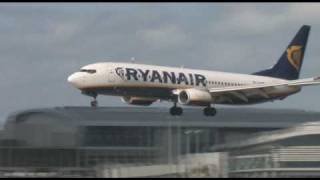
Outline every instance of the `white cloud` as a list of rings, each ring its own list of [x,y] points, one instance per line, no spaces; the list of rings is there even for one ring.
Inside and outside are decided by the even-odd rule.
[[[170,48],[174,46],[178,46],[184,43],[187,39],[187,37],[183,30],[177,26],[172,24],[170,24],[162,27],[146,29],[137,32],[138,36],[141,36],[144,41],[149,45],[155,48]]]
[[[320,12],[320,4],[318,3],[294,3],[289,5],[287,13],[289,15],[287,15],[290,19],[292,21],[304,22],[314,24],[314,23],[319,24]]]
[[[65,40],[63,41],[67,40],[73,36],[81,27],[74,23],[62,23],[58,24],[51,24],[50,27],[51,27],[50,30],[49,34],[50,34],[53,40],[59,40],[57,41]]]
[[[293,27],[299,26],[304,24],[308,24],[313,25],[320,24],[319,18],[320,18],[320,3],[280,3],[278,4],[247,4],[232,6],[225,6],[226,12],[220,20],[212,23],[211,27],[213,33],[228,33],[235,36],[244,35],[247,33],[259,35],[263,35],[267,33],[271,33],[284,27],[295,26]]]
[[[309,42],[310,45],[314,43],[312,46],[308,46],[307,57],[309,59],[311,55],[316,53],[315,46],[318,38],[314,36],[320,23],[318,20],[320,17],[320,4],[306,3],[282,3],[278,4],[246,4],[240,5],[224,6],[224,12],[217,21],[213,21],[210,25],[210,31],[211,35],[210,44],[217,43],[221,45],[216,45],[220,50],[214,50],[208,53],[212,57],[223,58],[227,61],[231,61],[237,64],[242,65],[238,62],[246,62],[251,67],[255,66],[256,67],[270,66],[276,61],[300,26],[304,24],[308,24],[312,26],[311,35]],[[221,62],[220,63],[218,59],[217,65],[222,68],[225,62]],[[225,53],[220,49],[228,49],[229,54]],[[309,66],[305,62],[304,66]],[[232,58],[233,56],[237,56],[237,58]]]
[[[213,22],[211,27],[214,33],[228,33],[231,35],[237,35],[235,36],[242,35],[247,33],[254,34],[264,34],[272,31],[283,24],[287,22],[287,16],[283,13],[268,12],[264,11],[259,11],[256,6],[244,6],[240,7],[231,7],[227,14],[217,22]]]

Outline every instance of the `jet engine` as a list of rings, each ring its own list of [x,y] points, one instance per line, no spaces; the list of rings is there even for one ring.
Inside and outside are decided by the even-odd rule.
[[[136,97],[124,96],[126,97],[122,97],[122,100],[126,103],[134,105],[138,105],[147,106],[151,105],[153,102],[157,101],[157,99],[151,98],[140,97]]]
[[[210,93],[204,90],[192,89],[187,89],[180,91],[178,95],[178,102],[183,105],[191,105],[204,106],[208,106],[211,102],[212,104],[212,97]]]

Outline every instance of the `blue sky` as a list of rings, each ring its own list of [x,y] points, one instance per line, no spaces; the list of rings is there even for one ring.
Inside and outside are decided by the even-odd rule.
[[[320,75],[320,20],[320,4],[308,3],[133,3],[99,3],[95,4],[87,3],[27,3],[0,3],[0,62],[0,87],[2,91],[0,95],[0,117],[4,118],[11,112],[22,109],[42,107],[65,106],[89,106],[90,98],[82,95],[66,81],[68,75],[87,64],[105,61],[129,62],[132,56],[140,63],[173,66],[182,66],[194,68],[243,73],[250,73],[270,67],[277,60],[297,31],[304,23],[312,26],[309,41],[301,74],[301,78]],[[305,87],[302,92],[283,101],[278,101],[252,106],[264,108],[289,108],[319,111],[320,104],[319,87]],[[125,106],[118,97],[101,96],[98,103],[103,106]],[[156,103],[151,106],[170,106],[169,103]]]

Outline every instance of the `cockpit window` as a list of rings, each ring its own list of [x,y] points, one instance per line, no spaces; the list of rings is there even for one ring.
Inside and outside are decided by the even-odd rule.
[[[80,72],[86,72],[91,74],[96,73],[96,70],[92,69],[81,69]]]

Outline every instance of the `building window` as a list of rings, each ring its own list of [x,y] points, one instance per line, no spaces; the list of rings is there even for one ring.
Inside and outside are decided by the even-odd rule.
[[[83,141],[84,146],[136,146],[152,146],[153,144],[153,139],[154,131],[152,128],[138,127],[106,127],[96,126],[92,126],[90,127],[86,127],[85,129],[85,133]]]

